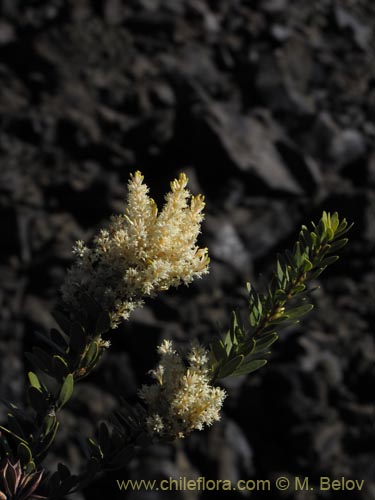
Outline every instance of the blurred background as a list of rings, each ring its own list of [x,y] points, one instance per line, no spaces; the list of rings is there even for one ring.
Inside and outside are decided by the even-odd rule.
[[[374,291],[374,174],[374,78],[370,70],[371,18],[373,14],[370,0],[1,0],[0,5],[0,214],[3,237],[0,247],[0,396],[15,401],[24,401],[27,366],[22,355],[34,342],[33,332],[53,326],[51,313],[66,271],[72,261],[71,247],[76,239],[88,239],[115,213],[122,211],[129,173],[140,168],[153,196],[160,204],[171,180],[182,170],[189,176],[191,191],[206,194],[207,214],[200,243],[208,246],[212,260],[210,275],[188,287],[163,294],[132,315],[131,320],[112,334],[112,347],[92,376],[78,386],[74,398],[61,415],[61,429],[47,466],[64,459],[75,471],[81,464],[80,442],[117,404],[118,393],[135,402],[137,390],[156,361],[155,348],[162,338],[170,338],[183,347],[194,337],[204,340],[229,325],[231,309],[246,311],[245,281],[259,284],[270,272],[276,253],[294,242],[301,224],[320,217],[322,210],[335,210],[355,224],[341,259],[322,275],[312,299],[317,306],[301,324],[283,333],[267,366],[253,375],[224,382],[229,393],[220,423],[171,446],[155,446],[141,452],[124,470],[108,475],[71,500],[111,498],[198,499],[208,496],[200,492],[146,493],[119,493],[115,479],[160,479],[168,477],[239,479],[272,479],[278,476],[309,476],[314,487],[320,475],[366,480],[362,492],[253,492],[250,498],[308,500],[331,498],[374,499],[375,489],[373,413],[374,373],[373,315]],[[247,498],[238,492],[231,492],[227,498]],[[0,421],[4,422],[7,413],[0,406]]]

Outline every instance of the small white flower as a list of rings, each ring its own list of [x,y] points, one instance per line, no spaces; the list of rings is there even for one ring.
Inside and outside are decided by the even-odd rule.
[[[192,347],[190,352],[188,358],[189,361],[192,366],[201,367],[207,365],[208,361],[208,351],[202,346],[198,344],[194,344]]]
[[[153,434],[161,434],[164,429],[164,426],[162,418],[158,414],[154,414],[152,415],[147,417],[146,422],[147,427],[150,433]]]
[[[157,352],[161,355],[169,354],[173,354],[174,352],[172,345],[172,341],[164,339],[161,345],[157,347]]]

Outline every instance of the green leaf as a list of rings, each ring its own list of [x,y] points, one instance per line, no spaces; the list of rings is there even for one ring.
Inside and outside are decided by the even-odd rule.
[[[339,228],[336,233],[337,238],[338,237],[341,236],[345,234],[353,227],[354,223],[351,223],[348,227],[346,220],[344,225],[343,223],[343,229],[341,229]]]
[[[40,458],[50,447],[55,438],[57,431],[59,427],[59,422],[55,419],[55,423],[52,427],[49,433],[45,436],[45,440],[40,443],[38,447],[38,452],[34,451],[35,458]]]
[[[101,313],[102,309],[98,303],[87,293],[82,293],[80,296],[80,301],[82,306],[86,313],[86,317],[85,326],[87,326],[88,331],[92,331],[95,330],[97,320]]]
[[[232,374],[240,365],[243,361],[244,357],[243,355],[239,355],[224,364],[220,369],[220,370],[218,374],[218,378],[223,378],[228,376]]]
[[[258,339],[254,339],[255,341],[255,347],[253,350],[252,354],[258,353],[269,349],[269,348],[273,343],[277,341],[279,337],[277,333],[275,332],[268,334],[263,336]]]
[[[98,337],[107,332],[111,329],[111,323],[109,314],[107,312],[103,311],[99,316],[96,323],[95,332],[95,333]]]
[[[300,239],[302,239],[306,245],[308,247],[310,247],[312,245],[311,234],[308,229],[305,225],[302,225],[301,230],[299,235]]]
[[[277,289],[275,292],[275,296],[276,300],[280,301],[288,299],[287,298],[287,294],[285,290],[281,289]]]
[[[57,494],[59,498],[63,496],[68,495],[71,491],[72,489],[78,485],[80,480],[78,476],[74,475],[70,476],[64,480],[62,482],[60,485],[57,489],[56,494]]]
[[[27,441],[17,434],[15,433],[11,430],[5,427],[0,425],[0,429],[13,437],[17,440],[27,445],[28,444]],[[2,440],[6,440],[5,436],[1,435],[0,436],[0,440],[2,443]]]
[[[28,374],[28,376],[31,386],[35,387],[37,389],[41,390],[41,385],[38,378],[36,374],[30,371]]]
[[[290,319],[295,319],[300,317],[306,314],[313,309],[314,305],[312,304],[304,304],[304,305],[294,308],[285,312],[286,316]]]
[[[67,375],[61,388],[59,396],[58,401],[59,408],[61,408],[68,402],[72,395],[74,387],[74,380],[73,373],[72,375],[71,373]]]
[[[63,333],[54,328],[52,328],[50,332],[50,336],[52,341],[57,345],[64,351],[65,351],[68,345],[67,336]]]
[[[51,370],[52,359],[50,355],[40,348],[36,346],[36,347],[33,348],[33,353],[37,360],[39,368],[43,370],[43,371],[50,372]]]
[[[347,222],[346,219],[343,219],[339,225],[337,229],[337,234],[339,234],[346,230],[347,226]]]
[[[93,341],[90,346],[82,361],[81,365],[85,368],[90,368],[94,366],[98,357],[99,353],[98,343],[97,341]]]
[[[92,438],[87,438],[86,442],[91,455],[101,460],[103,458],[103,454],[98,443]]]
[[[48,481],[49,491],[49,497],[52,498],[56,498],[57,494],[57,491],[61,481],[60,480],[60,476],[58,471],[56,471],[49,477]]]
[[[325,270],[325,266],[323,267],[319,267],[318,269],[314,270],[314,272],[309,276],[309,280],[311,280],[315,279],[320,276],[321,273]]]
[[[319,264],[319,266],[324,267],[322,266],[326,267],[332,264],[338,260],[339,258],[339,256],[335,256],[337,255],[333,256],[330,256],[323,259]]]
[[[43,426],[42,430],[44,435],[48,435],[54,427],[56,424],[56,416],[52,414],[46,416],[43,421]]]
[[[314,232],[310,232],[310,239],[311,243],[310,243],[309,247],[316,248],[316,247],[318,244],[318,237],[316,233]]]
[[[285,323],[285,322],[287,318],[287,313],[285,312],[281,313],[279,313],[277,317],[274,318],[269,320],[267,323],[268,326],[277,326]],[[274,327],[273,330],[275,329]]]
[[[241,337],[242,337],[242,332],[240,327],[239,326],[236,313],[233,310],[232,315],[232,326],[230,330],[230,334],[232,343],[235,346],[237,346]]]
[[[343,248],[348,242],[349,241],[348,238],[345,238],[338,240],[331,243],[330,242],[329,253],[334,253]]]
[[[43,415],[47,410],[49,406],[48,395],[43,393],[42,392],[41,390],[36,388],[37,387],[30,386],[28,390],[28,393],[30,404],[35,411],[36,411],[38,415]]]
[[[44,371],[42,367],[40,366],[38,358],[32,353],[26,352],[24,353],[25,357],[30,364],[35,368],[38,369],[42,369],[40,370]]]
[[[304,265],[304,272],[308,272],[309,271],[314,267],[311,261],[307,258],[305,258]]]
[[[224,345],[226,350],[227,355],[229,356],[230,353],[232,348],[233,343],[232,345],[231,333],[229,329],[225,336],[223,340]]]
[[[43,446],[41,450],[38,454],[38,456],[39,456],[46,452],[45,451],[49,449],[55,438],[57,433],[57,429],[59,428],[60,423],[56,420],[54,425],[48,435],[46,441],[43,442]]]
[[[258,326],[262,317],[263,306],[262,303],[262,298],[257,294],[255,290],[253,290],[252,295],[250,298],[249,303],[249,311],[250,309],[249,321],[251,326],[254,327]]]
[[[6,437],[5,436],[0,434],[0,450],[6,455],[10,456],[13,452]],[[0,428],[1,430],[1,425]]]
[[[31,474],[36,471],[36,465],[34,461],[32,460],[30,460],[25,467],[25,473],[27,474]]]
[[[295,258],[294,253],[293,253],[288,249],[286,249],[283,256],[285,259],[285,267],[288,266],[294,268],[295,268]],[[280,258],[282,258],[281,256]]]
[[[70,371],[69,367],[65,359],[60,356],[56,355],[54,356],[53,357],[52,368],[52,372],[55,378],[58,380],[64,379],[69,373]]]
[[[279,282],[281,287],[284,281],[284,275],[282,267],[280,261],[280,257],[278,257],[276,264],[276,274]]]
[[[267,364],[267,360],[255,360],[247,363],[243,363],[239,368],[232,373],[232,376],[235,376],[246,375],[255,371]]]
[[[39,332],[35,332],[36,337],[38,338],[45,344],[49,347],[52,352],[57,352],[61,354],[64,354],[64,350],[60,347],[60,345],[54,342],[47,334],[43,334]]]
[[[69,335],[70,327],[71,323],[68,317],[63,312],[58,310],[53,310],[52,315],[55,320],[57,324],[62,330],[64,332]]]
[[[306,285],[304,284],[299,284],[295,286],[293,290],[294,295],[300,294],[302,292],[306,289]]]
[[[331,228],[327,228],[326,233],[326,238],[328,242],[332,241],[334,237],[334,233],[332,229]]]
[[[71,475],[69,468],[64,464],[60,463],[59,462],[57,469],[60,477],[62,481],[64,481],[70,477]]]
[[[211,346],[211,351],[218,362],[223,360],[226,359],[227,355],[225,347],[220,337],[217,337],[212,341]]]
[[[338,212],[334,212],[331,217],[331,227],[334,232],[336,232],[337,229],[339,224],[339,219]]]
[[[101,423],[99,427],[99,445],[104,456],[107,454],[110,448],[110,436],[108,428],[106,424],[105,423]]]
[[[87,340],[87,336],[82,326],[77,323],[72,323],[70,330],[70,347],[74,352],[78,354],[82,354],[86,346]]]
[[[25,443],[22,442],[18,444],[17,451],[17,457],[20,459],[23,466],[27,465],[28,463],[32,461],[32,453],[30,449]]]
[[[324,217],[322,217],[318,224],[316,230],[317,228],[317,233],[321,241],[324,236],[326,231],[326,227]]]
[[[10,413],[7,414],[8,422],[8,426],[11,431],[15,434],[24,439],[25,437],[24,431],[14,414]]]
[[[246,356],[250,354],[254,351],[256,344],[256,342],[254,338],[252,337],[247,337],[249,338],[245,339],[241,346],[241,352]]]

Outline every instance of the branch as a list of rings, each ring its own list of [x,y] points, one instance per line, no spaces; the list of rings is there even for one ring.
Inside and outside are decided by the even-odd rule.
[[[13,454],[17,456],[26,472],[35,472],[37,464],[45,457],[55,438],[59,425],[57,414],[70,399],[73,393],[75,384],[93,370],[109,343],[102,340],[102,336],[110,327],[109,316],[88,296],[84,296],[87,314],[80,323],[70,320],[63,312],[56,310],[53,315],[61,330],[53,329],[48,333],[38,335],[41,346],[34,346],[31,353],[25,353],[26,357],[36,370],[28,373],[29,384],[28,393],[28,401],[33,412],[32,416],[19,408],[15,405],[4,401],[9,410],[8,417],[8,426],[0,428],[15,444]],[[10,446],[6,438],[3,434],[0,440],[3,449]]]
[[[249,325],[247,330],[239,326],[237,317],[234,312],[231,327],[224,338],[216,338],[210,345],[212,373],[212,383],[228,376],[236,376],[248,374],[264,366],[268,360],[263,358],[270,353],[269,348],[278,338],[278,331],[291,325],[299,323],[299,318],[312,310],[313,306],[307,299],[312,290],[307,288],[308,283],[315,279],[331,264],[339,258],[335,253],[346,245],[349,239],[341,237],[353,226],[348,224],[344,218],[341,222],[336,211],[333,215],[324,212],[318,224],[312,223],[312,231],[302,225],[298,240],[295,244],[292,251],[288,250],[282,255],[278,256],[270,285],[264,293],[258,293],[248,282],[247,287],[249,295]]]

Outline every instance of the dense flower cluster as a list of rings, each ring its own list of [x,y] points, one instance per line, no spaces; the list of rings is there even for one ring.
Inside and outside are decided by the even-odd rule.
[[[210,386],[208,352],[199,344],[194,345],[187,356],[188,366],[186,366],[179,354],[174,349],[171,341],[165,340],[158,348],[161,359],[156,369],[150,372],[156,383],[149,385],[143,385],[139,393],[141,398],[146,402],[149,415],[146,422],[148,430],[152,435],[172,437],[183,437],[195,429],[200,430],[220,419],[220,412],[226,393],[222,388]]]
[[[76,260],[69,272],[62,289],[63,300],[70,310],[81,311],[80,295],[84,290],[99,303],[110,314],[112,327],[116,327],[122,319],[126,319],[132,310],[141,305],[144,297],[153,295],[157,292],[182,283],[188,284],[195,278],[207,273],[209,260],[206,248],[199,248],[196,243],[203,217],[204,201],[202,195],[192,196],[186,187],[188,180],[184,173],[170,183],[171,191],[165,195],[165,203],[160,213],[153,199],[148,196],[149,189],[143,182],[143,177],[139,171],[130,176],[125,214],[113,216],[108,229],[102,229],[95,238],[91,248],[87,247],[82,241],[78,241],[74,249]]]

